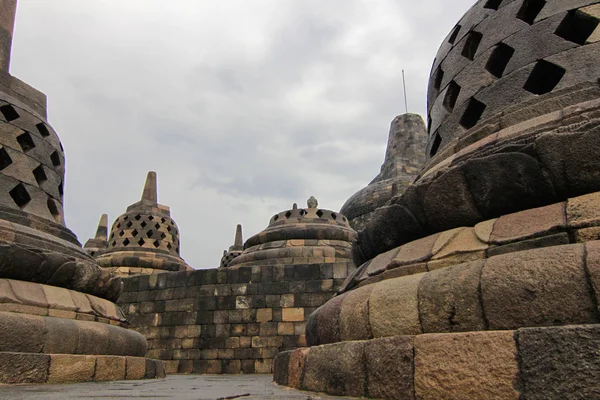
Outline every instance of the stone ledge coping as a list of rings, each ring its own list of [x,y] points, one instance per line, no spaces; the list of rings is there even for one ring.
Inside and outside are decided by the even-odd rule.
[[[311,314],[307,324],[307,343],[311,345],[402,335],[455,332],[516,329],[522,327],[551,326],[571,324],[600,323],[600,240],[581,244],[574,244],[510,253],[428,272],[391,279],[364,286],[337,296]]]
[[[442,232],[411,242],[379,255],[361,266],[353,275],[349,276],[340,291],[346,291],[356,286],[362,286],[386,279],[435,270],[441,268],[465,262],[479,260],[505,253],[550,246],[600,239],[600,191],[548,206],[526,210],[479,223],[473,227],[462,227]]]
[[[137,332],[116,326],[89,321],[83,321],[53,317],[46,317],[0,311],[0,351],[53,354],[111,355],[130,356],[145,356],[147,349],[147,343],[145,338]]]
[[[98,322],[115,325],[124,325],[127,321],[122,311],[115,303],[87,294],[59,287],[30,282],[7,279],[0,279],[0,311],[7,311],[42,316],[47,316]]]
[[[122,267],[136,267],[146,269],[158,269],[167,272],[190,271],[194,269],[186,264],[183,259],[167,254],[155,252],[146,249],[141,248],[127,251],[117,250],[111,250],[96,255],[94,259],[101,266],[105,268]]]
[[[140,357],[92,355],[44,354],[39,354],[12,352],[0,352],[0,383],[9,384],[69,383],[97,381],[138,380],[142,379],[165,378],[165,361],[156,360]]]
[[[576,398],[597,398],[600,372],[600,325],[587,325],[540,328],[526,328],[517,330],[399,336],[363,341],[354,341],[301,349],[280,353],[275,359],[274,382],[294,388],[337,395],[375,398],[436,400],[441,399],[496,399],[500,400],[525,398],[533,400]]]

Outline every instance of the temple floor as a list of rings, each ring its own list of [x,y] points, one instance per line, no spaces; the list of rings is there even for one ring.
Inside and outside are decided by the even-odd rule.
[[[272,375],[171,375],[164,379],[131,381],[103,382],[92,382],[79,384],[0,386],[0,398],[4,400],[39,399],[114,399],[135,398],[158,399],[164,398],[204,400],[223,399],[238,399],[248,400],[269,399],[300,400],[355,399],[350,397],[335,397],[290,389],[275,385],[272,381]]]

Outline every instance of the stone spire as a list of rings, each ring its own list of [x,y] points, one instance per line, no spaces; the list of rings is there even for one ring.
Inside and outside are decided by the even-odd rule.
[[[108,239],[108,214],[102,214],[96,231],[95,239],[100,240],[107,241]]]
[[[84,246],[85,251],[92,256],[96,256],[100,254],[106,250],[108,246],[108,215],[103,213],[100,218],[96,232],[95,237],[88,239]]]
[[[153,203],[158,203],[157,186],[157,176],[155,171],[148,172],[143,192],[142,197],[142,201],[145,201]]]
[[[17,0],[2,0],[0,3],[0,70],[4,72],[8,73],[10,68],[10,60],[12,44],[12,40],[17,4]]]
[[[243,251],[243,242],[242,229],[242,225],[238,224],[236,228],[236,232],[234,242],[233,249],[229,249],[231,250],[238,249],[242,249]]]

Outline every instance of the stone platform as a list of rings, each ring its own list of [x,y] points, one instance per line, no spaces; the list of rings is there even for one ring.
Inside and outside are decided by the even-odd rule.
[[[272,377],[268,375],[252,375],[222,376],[206,375],[200,376],[170,375],[167,379],[139,381],[76,384],[68,385],[35,385],[11,387],[0,387],[0,397],[4,400],[40,399],[49,400],[102,398],[107,399],[140,398],[194,400],[240,399],[247,400],[279,399],[284,400],[317,400],[352,399],[348,397],[335,397],[319,395],[280,387],[272,383]]]
[[[529,400],[562,399],[600,399],[598,380],[600,373],[600,324],[574,326],[524,328],[513,330],[413,335],[337,343],[282,353],[276,359],[274,376],[277,383],[292,387],[338,395],[347,395],[394,399],[470,399],[501,400],[525,398]]]

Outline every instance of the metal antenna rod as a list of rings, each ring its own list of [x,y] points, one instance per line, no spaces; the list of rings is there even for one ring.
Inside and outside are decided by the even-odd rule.
[[[407,100],[406,85],[405,76],[405,72],[403,69],[402,71],[403,85],[404,92],[405,106],[407,115],[408,113],[408,107]]]

